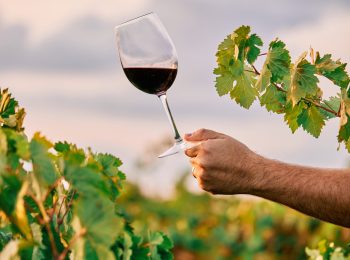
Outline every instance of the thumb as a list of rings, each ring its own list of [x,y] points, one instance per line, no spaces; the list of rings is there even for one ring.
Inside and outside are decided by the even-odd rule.
[[[186,134],[184,137],[185,140],[191,142],[202,141],[210,139],[215,139],[222,138],[223,136],[223,134],[210,130],[201,128],[203,129],[201,129],[197,130],[191,134]]]

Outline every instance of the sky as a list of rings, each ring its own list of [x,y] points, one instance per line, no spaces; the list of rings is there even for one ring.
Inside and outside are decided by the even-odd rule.
[[[179,58],[179,69],[177,78],[168,93],[168,98],[177,126],[182,134],[201,128],[207,128],[228,134],[243,142],[254,151],[271,158],[291,163],[320,167],[343,167],[349,164],[349,156],[343,147],[338,152],[336,136],[339,124],[336,119],[328,122],[318,140],[300,130],[292,134],[281,116],[267,112],[256,103],[250,110],[244,110],[227,97],[219,97],[215,91],[213,71],[217,46],[227,35],[242,24],[250,26],[264,41],[263,51],[267,49],[268,43],[277,37],[286,43],[293,60],[311,46],[322,53],[332,53],[334,58],[350,63],[350,2],[314,0],[306,1],[287,1],[179,0],[175,1],[145,0],[111,1],[84,0],[68,1],[34,0],[25,2],[18,0],[7,1],[0,0],[0,86],[9,88],[27,112],[25,127],[29,136],[39,130],[53,141],[66,140],[99,152],[109,152],[121,158],[124,163],[123,169],[131,180],[141,184],[146,192],[153,195],[170,194],[174,183],[181,173],[191,170],[187,158],[182,154],[164,159],[156,159],[156,153],[150,151],[173,135],[160,103],[155,96],[142,93],[130,84],[123,73],[116,50],[114,27],[122,22],[152,11],[157,13],[167,29],[176,47]],[[320,83],[327,97],[337,92],[337,88],[323,79]],[[148,167],[139,168],[135,164],[147,153]],[[195,180],[189,179],[190,186],[196,189]]]

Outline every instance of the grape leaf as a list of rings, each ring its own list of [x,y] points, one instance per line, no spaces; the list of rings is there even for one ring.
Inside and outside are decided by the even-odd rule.
[[[114,155],[108,154],[102,154],[100,153],[95,156],[96,161],[100,163],[102,166],[101,172],[105,174],[109,181],[111,192],[112,200],[115,200],[119,194],[122,187],[122,181],[125,180],[125,174],[121,172],[118,168],[122,163],[120,159],[113,156]]]
[[[20,232],[27,240],[32,241],[32,236],[24,206],[24,202],[23,198],[28,188],[28,182],[24,181],[24,182],[17,176],[12,174],[6,175],[3,174],[1,177],[0,196],[0,208],[7,216]]]
[[[239,44],[247,39],[250,32],[251,31],[250,26],[248,26],[242,25],[234,31],[231,37],[233,41],[237,44]]]
[[[237,58],[243,62],[244,62],[245,58],[249,64],[253,64],[256,60],[259,54],[260,54],[260,50],[259,46],[260,46],[264,45],[260,37],[255,34],[249,35],[250,31],[250,26],[242,26],[237,29],[231,34],[231,38],[236,46],[238,46],[239,54],[238,52]]]
[[[341,89],[341,94],[340,111],[339,109],[340,117],[340,124],[341,126],[347,123],[348,117],[347,118],[348,114],[350,117],[350,99],[347,94],[347,92],[345,89]]]
[[[251,106],[255,99],[258,94],[258,93],[255,87],[255,81],[254,73],[248,71],[244,71],[239,77],[235,78],[236,83],[232,91],[230,91],[230,95],[231,99],[234,99],[237,103],[243,107],[248,109]]]
[[[231,35],[228,35],[224,40],[224,41],[220,43],[218,47],[218,51],[225,51],[233,47],[234,45],[234,41],[232,39]]]
[[[290,66],[291,60],[289,52],[285,47],[285,43],[277,39],[273,41],[272,41],[269,46],[268,68],[269,68],[272,74],[272,82],[278,82],[278,81],[283,79],[284,77],[290,73]]]
[[[320,134],[323,127],[325,123],[324,118],[319,110],[316,106],[312,105],[306,109],[304,109],[300,115],[298,117],[298,124],[302,126],[304,130],[311,134],[313,136],[317,138]]]
[[[284,107],[286,103],[286,93],[278,90],[275,86],[271,85],[266,89],[266,90],[264,94],[260,97],[261,106],[265,106],[267,110],[267,111],[271,111],[277,113],[283,113],[284,111]]]
[[[29,143],[27,138],[22,132],[18,132],[11,129],[4,129],[5,134],[6,133],[9,143],[11,151],[15,153],[20,158],[24,160],[29,160],[30,158],[30,152]]]
[[[15,114],[15,110],[18,104],[18,103],[15,99],[11,97],[11,95],[8,91],[8,89],[1,90],[0,88],[0,114],[1,118],[9,118],[10,115],[14,115]]]
[[[289,51],[285,49],[285,44],[281,41],[276,39],[270,43],[269,50],[260,75],[257,81],[256,85],[259,90],[262,91],[272,82],[278,83],[282,81],[285,76],[289,75],[290,71],[290,62],[291,62],[290,58]]]
[[[133,235],[132,238],[132,259],[148,259],[149,254],[150,252],[149,248],[146,248],[144,243],[142,243],[142,241],[141,237]]]
[[[85,251],[87,244],[90,248],[90,251],[94,252],[98,257],[98,259],[112,259],[112,252],[110,249],[115,240],[121,232],[123,223],[121,218],[114,213],[114,204],[110,201],[102,197],[89,196],[76,202],[74,210],[79,218],[82,227],[86,229],[86,233],[84,235],[84,239],[86,239],[85,246]]]
[[[102,176],[103,175],[95,171],[86,167],[81,168],[74,166],[67,166],[70,168],[66,170],[65,177],[78,192],[79,195],[82,196],[85,194],[93,194],[96,196],[101,196],[108,197],[110,193],[110,190],[107,179]]]
[[[300,125],[298,122],[298,118],[301,113],[302,113],[303,109],[303,104],[304,103],[300,102],[295,106],[293,107],[291,103],[287,103],[287,104],[285,107],[285,111],[284,120],[287,124],[293,133],[297,130]]]
[[[25,112],[23,108],[19,108],[18,103],[15,99],[11,97],[11,95],[8,91],[8,89],[1,90],[0,88],[0,126],[4,126],[10,128],[12,128],[18,131],[22,131],[23,129],[23,121],[25,116]]]
[[[12,238],[12,234],[11,233],[7,233],[2,231],[0,231],[0,253],[6,245],[6,244],[10,242]]]
[[[70,151],[70,147],[69,143],[65,142],[58,142],[54,145],[54,149],[58,152],[65,153]]]
[[[226,73],[226,74],[220,76],[216,78],[216,87],[217,93],[221,96],[228,94],[232,89],[233,87],[234,77],[230,74]]]
[[[338,142],[340,143],[344,141],[347,142],[349,140],[350,134],[350,124],[349,115],[346,115],[347,119],[345,124],[340,126],[339,132],[338,135]]]
[[[253,34],[247,39],[246,43],[247,53],[247,60],[249,64],[253,64],[256,60],[258,56],[260,53],[260,48],[256,46],[262,46],[263,44],[263,43],[260,37],[255,34]]]
[[[255,87],[256,87],[258,91],[262,92],[269,86],[271,81],[270,80],[272,75],[270,70],[268,68],[267,63],[267,59],[264,64],[260,74],[257,79]]]
[[[340,108],[340,99],[341,98],[332,96],[332,97],[329,98],[329,100],[323,100],[321,103],[322,106],[330,109],[336,112],[338,112]],[[327,111],[323,109],[320,110],[320,111],[323,115],[326,120],[337,117],[336,116],[336,115]]]
[[[300,99],[304,98],[308,95],[313,96],[318,94],[319,89],[316,84],[319,82],[318,78],[315,76],[316,70],[315,66],[311,64],[305,59],[307,52],[304,52],[297,61],[294,65],[291,71],[291,85],[289,94],[291,99],[294,107],[298,103]]]
[[[170,251],[172,249],[173,245],[170,239],[161,232],[150,233],[149,241],[148,242],[151,246],[150,250],[151,254],[151,259],[168,260],[169,258],[169,260],[173,259],[173,257]]]
[[[30,147],[31,157],[33,164],[34,175],[40,184],[43,188],[47,187],[51,185],[57,180],[58,174],[48,151],[53,145],[45,138],[36,133],[30,143]]]
[[[234,81],[242,75],[244,70],[243,69],[243,63],[239,60],[235,60],[231,59],[231,62],[226,66],[228,70],[221,75],[216,78],[216,84],[215,86],[217,91],[220,97],[221,96],[227,94],[232,90],[234,85]]]
[[[350,80],[349,76],[346,71],[345,69],[347,64],[346,63],[342,63],[338,60],[334,62],[331,58],[331,54],[326,54],[322,57],[321,58],[319,52],[317,52],[316,55],[315,65],[317,70],[317,73],[324,76],[333,82],[334,84],[339,86],[344,89],[348,87]]]

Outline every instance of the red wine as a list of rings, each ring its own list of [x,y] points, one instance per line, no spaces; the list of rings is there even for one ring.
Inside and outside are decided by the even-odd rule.
[[[128,68],[123,68],[126,75],[129,80],[135,87],[144,92],[151,94],[157,94],[166,92],[170,87],[174,81],[177,73],[177,69],[168,68],[136,67],[126,67]]]

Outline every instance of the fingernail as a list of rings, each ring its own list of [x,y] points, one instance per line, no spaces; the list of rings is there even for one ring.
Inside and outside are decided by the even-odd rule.
[[[187,137],[189,137],[193,134],[191,133],[186,133],[185,136]]]

